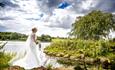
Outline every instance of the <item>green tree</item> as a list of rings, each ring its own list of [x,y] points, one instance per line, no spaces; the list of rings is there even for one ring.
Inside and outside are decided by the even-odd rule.
[[[72,35],[78,38],[83,39],[93,39],[97,40],[103,37],[108,37],[108,35],[110,32],[110,30],[114,31],[115,29],[115,21],[113,19],[113,15],[110,13],[103,12],[101,11],[95,11],[97,10],[93,11],[86,15],[82,17],[81,16],[78,20],[77,19],[73,25],[72,23],[72,27],[71,34]]]
[[[19,37],[20,36],[16,33],[11,33],[11,35],[10,39],[13,40],[17,40]]]
[[[27,35],[19,33],[13,32],[0,32],[0,40],[23,40],[23,41],[27,39]]]
[[[52,40],[51,36],[47,35],[43,35],[45,34],[41,35],[41,39],[39,40],[49,42]]]

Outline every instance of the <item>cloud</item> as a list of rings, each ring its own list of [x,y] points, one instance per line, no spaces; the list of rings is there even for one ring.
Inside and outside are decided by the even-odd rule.
[[[73,8],[71,10],[75,11],[77,13],[86,13],[96,9],[103,10],[101,11],[114,12],[115,10],[115,1],[113,0],[63,0],[65,1],[72,5]],[[52,14],[52,11],[56,8],[57,8],[58,5],[62,2],[64,1],[62,0],[47,0],[49,1],[45,0],[39,0],[38,3],[38,4],[41,8],[42,11],[47,12],[51,12]]]
[[[3,7],[7,6],[14,7],[18,7],[18,5],[14,3],[13,4],[14,0],[0,0],[0,6]]]
[[[71,24],[75,22],[76,17],[81,16],[82,16],[93,10],[97,10],[97,9],[108,12],[115,13],[115,1],[113,0],[0,0],[0,5],[2,8],[2,9],[0,8],[0,27],[1,31],[13,31],[24,33],[29,33],[32,27],[37,26],[38,28],[38,35],[44,34],[48,34],[54,36],[67,36],[67,32],[70,31],[71,27]],[[64,1],[66,2],[70,5],[65,8],[58,8],[58,6]]]
[[[0,7],[5,7],[5,4],[1,3],[0,2]]]
[[[0,20],[13,20],[13,18],[9,17],[0,17]]]
[[[81,0],[81,4],[79,6],[76,4],[73,6],[78,6],[79,8],[77,9],[81,8],[81,12],[85,13],[89,12],[93,10],[100,10],[108,12],[112,12],[111,13],[115,11],[115,1],[113,0]],[[77,10],[76,9],[76,11],[77,11]]]
[[[113,0],[99,0],[96,6],[96,9],[99,9],[103,11],[111,12],[115,12],[115,1]]]
[[[54,15],[50,16],[48,23],[49,21],[50,23],[50,24],[46,26],[50,27],[57,28],[70,29],[71,25],[74,21],[77,15],[73,12],[67,10],[61,9],[55,9],[54,13],[53,11]],[[64,14],[63,15],[63,13],[64,13]]]
[[[62,0],[48,0],[47,3],[48,7],[54,7],[58,5],[61,1]]]

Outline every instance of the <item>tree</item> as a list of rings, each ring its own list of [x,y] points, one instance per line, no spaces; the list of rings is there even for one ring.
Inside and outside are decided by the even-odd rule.
[[[110,13],[103,12],[101,11],[96,11],[96,10],[91,12],[85,16],[81,17],[77,20],[76,20],[74,24],[72,24],[71,36],[72,35],[75,37],[82,39],[92,39],[95,40],[93,39],[97,40],[103,37],[108,37],[108,36],[110,32],[110,30],[114,31],[115,29],[115,23],[113,19],[113,15]]]
[[[47,35],[43,35],[45,34],[41,35],[41,40],[40,38],[41,41],[50,42],[52,40],[51,36]]]

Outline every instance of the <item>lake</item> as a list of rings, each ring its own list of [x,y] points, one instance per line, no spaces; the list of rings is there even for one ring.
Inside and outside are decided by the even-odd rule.
[[[8,41],[8,43],[3,47],[5,48],[1,49],[7,52],[14,53],[18,53],[18,50],[23,49],[25,42],[26,41]],[[48,59],[47,62],[47,64],[51,64],[53,67],[59,67],[63,65],[58,64],[57,59],[57,58],[50,57],[48,56],[44,53],[42,55],[44,56],[43,59]],[[49,43],[51,42],[41,42],[41,50],[43,51],[45,47],[46,47],[51,44]]]

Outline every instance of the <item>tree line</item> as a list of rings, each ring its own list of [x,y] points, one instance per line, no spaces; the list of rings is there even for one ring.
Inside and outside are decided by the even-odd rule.
[[[0,40],[26,40],[27,39],[27,35],[19,33],[13,32],[0,32]]]
[[[17,40],[26,41],[26,40],[28,36],[28,35],[23,34],[14,32],[0,32],[0,40]],[[43,41],[46,42],[51,42],[51,41],[53,37],[49,36],[51,35],[46,35],[44,34],[39,37],[37,35],[37,40]]]

